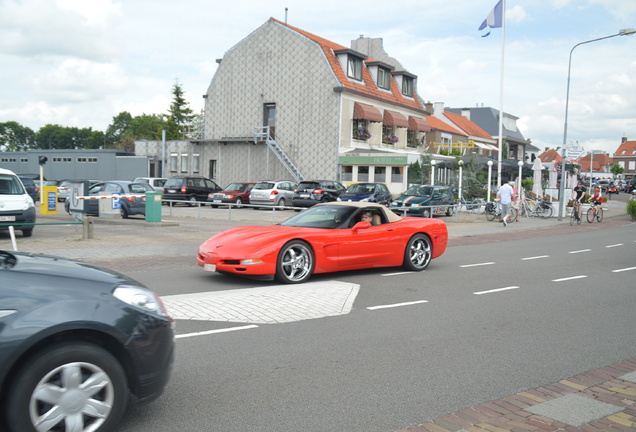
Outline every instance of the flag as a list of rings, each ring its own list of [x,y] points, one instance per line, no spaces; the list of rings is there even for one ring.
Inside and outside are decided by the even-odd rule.
[[[499,1],[495,6],[481,25],[478,30],[482,30],[486,27],[493,28],[501,28],[503,19],[503,0],[499,0]],[[484,35],[481,36],[486,38],[490,33],[490,31]]]

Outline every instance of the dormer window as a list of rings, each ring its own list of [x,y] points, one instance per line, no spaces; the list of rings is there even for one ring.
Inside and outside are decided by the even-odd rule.
[[[349,78],[352,78],[357,80],[362,81],[362,59],[354,57],[350,55],[347,62],[347,74]]]
[[[390,83],[391,75],[389,70],[384,68],[379,67],[381,68],[378,68],[378,76],[377,83],[378,87],[383,89],[390,90]]]
[[[354,80],[363,82],[363,61],[366,57],[366,55],[351,49],[338,49],[333,51],[335,55],[336,55],[341,66],[346,72],[347,77]]]
[[[410,77],[404,76],[402,82],[402,94],[406,96],[413,97],[413,79]]]

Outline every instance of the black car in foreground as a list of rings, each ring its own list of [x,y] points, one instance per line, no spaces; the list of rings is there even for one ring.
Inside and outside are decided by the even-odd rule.
[[[345,188],[341,183],[331,180],[315,180],[311,181],[301,181],[296,188],[292,197],[292,206],[297,207],[310,207],[318,203],[336,201]]]
[[[132,279],[110,270],[80,262],[44,255],[0,250],[0,423],[0,430],[13,432],[34,431],[113,431],[125,411],[130,392],[143,404],[160,396],[169,379],[174,356],[174,324],[157,295]]]

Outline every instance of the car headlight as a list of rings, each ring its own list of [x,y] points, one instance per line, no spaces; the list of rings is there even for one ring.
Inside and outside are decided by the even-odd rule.
[[[24,199],[23,207],[22,210],[27,210],[35,207],[34,203],[31,197],[30,196],[26,196]]]
[[[158,295],[148,289],[136,286],[124,285],[120,285],[113,291],[113,296],[122,301],[130,305],[149,312],[169,318],[170,318],[164,305]]]

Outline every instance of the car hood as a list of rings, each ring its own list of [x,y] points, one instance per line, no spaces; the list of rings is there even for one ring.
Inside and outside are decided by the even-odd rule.
[[[0,264],[4,263],[8,264],[5,271],[15,272],[56,277],[74,278],[79,280],[83,280],[116,285],[114,284],[127,283],[134,284],[139,286],[140,284],[134,280],[124,275],[114,271],[78,261],[52,256],[34,253],[12,252],[0,250]],[[16,257],[15,262],[7,255],[12,255]]]
[[[339,197],[341,201],[345,201],[349,200],[354,201],[358,201],[364,199],[373,197],[374,195],[373,193],[361,194],[342,193]]]
[[[203,251],[212,252],[219,248],[223,248],[226,252],[228,249],[246,251],[252,249],[260,249],[272,247],[276,247],[276,241],[282,234],[299,230],[295,227],[289,227],[277,225],[269,226],[254,226],[238,227],[227,230],[215,235],[204,242],[200,247]]]
[[[431,196],[414,196],[402,195],[396,199],[395,202],[397,203],[401,203],[405,205],[408,204],[412,205],[413,204],[420,204],[428,202],[431,200]]]
[[[0,212],[5,211],[11,211],[26,210],[26,209],[34,206],[32,198],[27,194],[25,195],[0,195]]]

